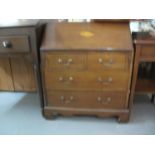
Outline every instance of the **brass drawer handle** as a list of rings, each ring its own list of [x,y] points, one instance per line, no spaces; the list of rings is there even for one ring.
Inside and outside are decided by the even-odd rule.
[[[68,64],[72,63],[73,61],[71,57],[69,60],[68,58]]]
[[[97,101],[100,102],[102,101],[102,98],[101,97],[97,97]]]
[[[108,84],[112,83],[113,80],[112,77],[110,77],[106,80],[104,80],[100,77],[98,77],[98,82],[99,82],[103,84]]]
[[[69,66],[73,61],[72,57],[71,59],[70,57],[65,64],[64,62],[65,67],[66,66]],[[63,61],[60,57],[58,60],[59,65],[60,64],[62,64],[63,62]]]
[[[74,100],[74,96],[70,96],[69,99],[65,99],[65,97],[64,96],[60,96],[60,100],[64,103],[66,104],[70,103]]]
[[[73,101],[74,100],[74,96],[70,96],[70,100]]]
[[[62,59],[60,57],[58,60],[58,63],[62,64],[60,63],[62,63]]]
[[[70,59],[69,58],[65,64],[63,65],[68,66],[74,61],[71,59],[71,58]]]
[[[59,81],[63,81],[64,80],[63,77],[59,77]]]
[[[73,77],[69,77],[69,81],[73,81],[74,80]]]
[[[107,99],[107,103],[111,102],[112,99],[109,97]]]
[[[98,77],[98,82],[103,82],[102,78],[100,77]]]
[[[107,62],[103,63],[103,59],[101,58],[99,58],[98,61],[99,63],[105,65],[103,66],[108,66],[114,63],[113,59],[111,59]]]
[[[11,48],[12,46],[11,42],[9,41],[3,41],[2,44],[4,48]]]
[[[101,57],[100,59],[99,57],[98,62],[102,64],[103,63],[103,59]]]
[[[106,63],[104,63],[104,66],[109,66],[113,64],[114,63],[113,59],[111,59]]]
[[[66,99],[64,98],[66,97],[62,96],[60,97],[61,101],[64,101]]]
[[[71,82],[75,79],[71,76],[67,79],[69,80],[62,78],[64,77],[60,77],[57,79],[61,82]]]
[[[110,103],[112,99],[109,97],[108,96],[104,102],[104,99],[103,101],[101,97],[97,97],[97,101],[102,104],[109,104]]]

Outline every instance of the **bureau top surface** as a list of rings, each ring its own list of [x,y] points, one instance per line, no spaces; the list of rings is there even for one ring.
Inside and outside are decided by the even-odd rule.
[[[2,20],[1,18],[0,23],[0,28],[10,28],[19,27],[23,27],[36,26],[39,22],[39,20],[37,19],[13,19],[7,20],[9,19],[5,20]]]
[[[109,50],[132,50],[132,39],[129,26],[128,23],[110,23],[106,22],[102,23],[97,23],[94,22],[90,23],[47,23],[41,47],[41,50],[46,51],[50,50],[77,49],[86,49]]]

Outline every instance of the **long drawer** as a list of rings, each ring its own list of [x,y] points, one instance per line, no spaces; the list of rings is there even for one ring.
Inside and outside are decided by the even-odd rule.
[[[108,71],[100,72],[91,72],[87,71],[83,72],[49,72],[45,71],[43,79],[44,77],[45,81],[45,88],[48,90],[107,90],[124,91],[128,89],[129,75],[129,73],[123,72],[112,72]]]
[[[105,92],[81,91],[77,92],[71,91],[49,91],[51,92],[47,92],[47,106],[60,107],[80,108],[108,108],[125,108],[126,104],[126,99],[127,93],[125,92]]]
[[[29,39],[27,35],[19,35],[17,36],[1,36],[0,39],[0,53],[21,53],[30,52],[30,50]]]
[[[56,51],[52,52],[48,52],[43,59],[45,60],[45,69],[48,70],[72,70],[84,70],[82,69],[91,70],[115,70],[128,71],[130,65],[130,61],[129,61],[131,56],[129,53],[125,52],[107,52],[103,51],[91,52],[85,52],[76,51],[72,52],[66,51],[62,51],[54,52]]]
[[[155,57],[155,45],[145,45],[141,46],[141,49],[140,58],[145,60],[146,59],[153,59],[154,61]]]

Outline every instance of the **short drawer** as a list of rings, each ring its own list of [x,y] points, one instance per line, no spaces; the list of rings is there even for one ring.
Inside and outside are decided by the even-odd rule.
[[[46,53],[44,58],[43,56],[43,58],[45,62],[45,70],[56,70],[73,69],[77,70],[81,69],[84,69],[86,66],[86,55],[80,52],[66,52],[68,51],[64,52],[58,51],[59,52],[54,52]]]
[[[106,71],[102,72],[86,72],[88,71],[82,72],[67,72],[63,71],[65,72],[45,72],[45,78],[44,76],[45,82],[45,86],[47,90],[124,90],[128,89],[129,78],[129,74],[128,74],[124,72],[110,72]]]
[[[148,59],[147,58],[151,59],[155,59],[155,45],[143,45],[142,47],[141,45],[141,50],[140,57],[146,59],[144,58]]]
[[[126,102],[127,93],[125,92],[93,92],[81,91],[77,92],[71,91],[54,91],[50,92],[47,92],[47,106],[59,107],[78,108],[100,108],[98,109],[106,108],[108,109],[113,108],[111,109],[118,108],[125,108]]]
[[[0,39],[0,53],[5,52],[3,53],[8,53],[8,52],[12,53],[13,52],[22,53],[29,52],[30,50],[30,48],[28,36],[1,36]]]
[[[109,70],[113,69],[118,70],[122,70],[126,71],[129,68],[130,64],[130,60],[129,62],[130,56],[130,55],[125,52],[124,53],[122,52],[90,52],[88,55],[88,67],[89,69],[100,70]]]

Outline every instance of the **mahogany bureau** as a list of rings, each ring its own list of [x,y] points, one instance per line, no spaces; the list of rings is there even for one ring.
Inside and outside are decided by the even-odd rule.
[[[111,23],[113,22],[97,23],[93,22],[89,23],[66,23],[64,22],[60,23],[57,22],[53,23],[47,23],[41,46],[41,68],[43,88],[44,101],[43,114],[45,118],[55,118],[58,114],[66,116],[79,115],[93,115],[101,117],[117,117],[120,122],[128,121],[130,112],[129,106],[130,84],[132,71],[133,55],[133,50],[132,39],[128,23]]]

